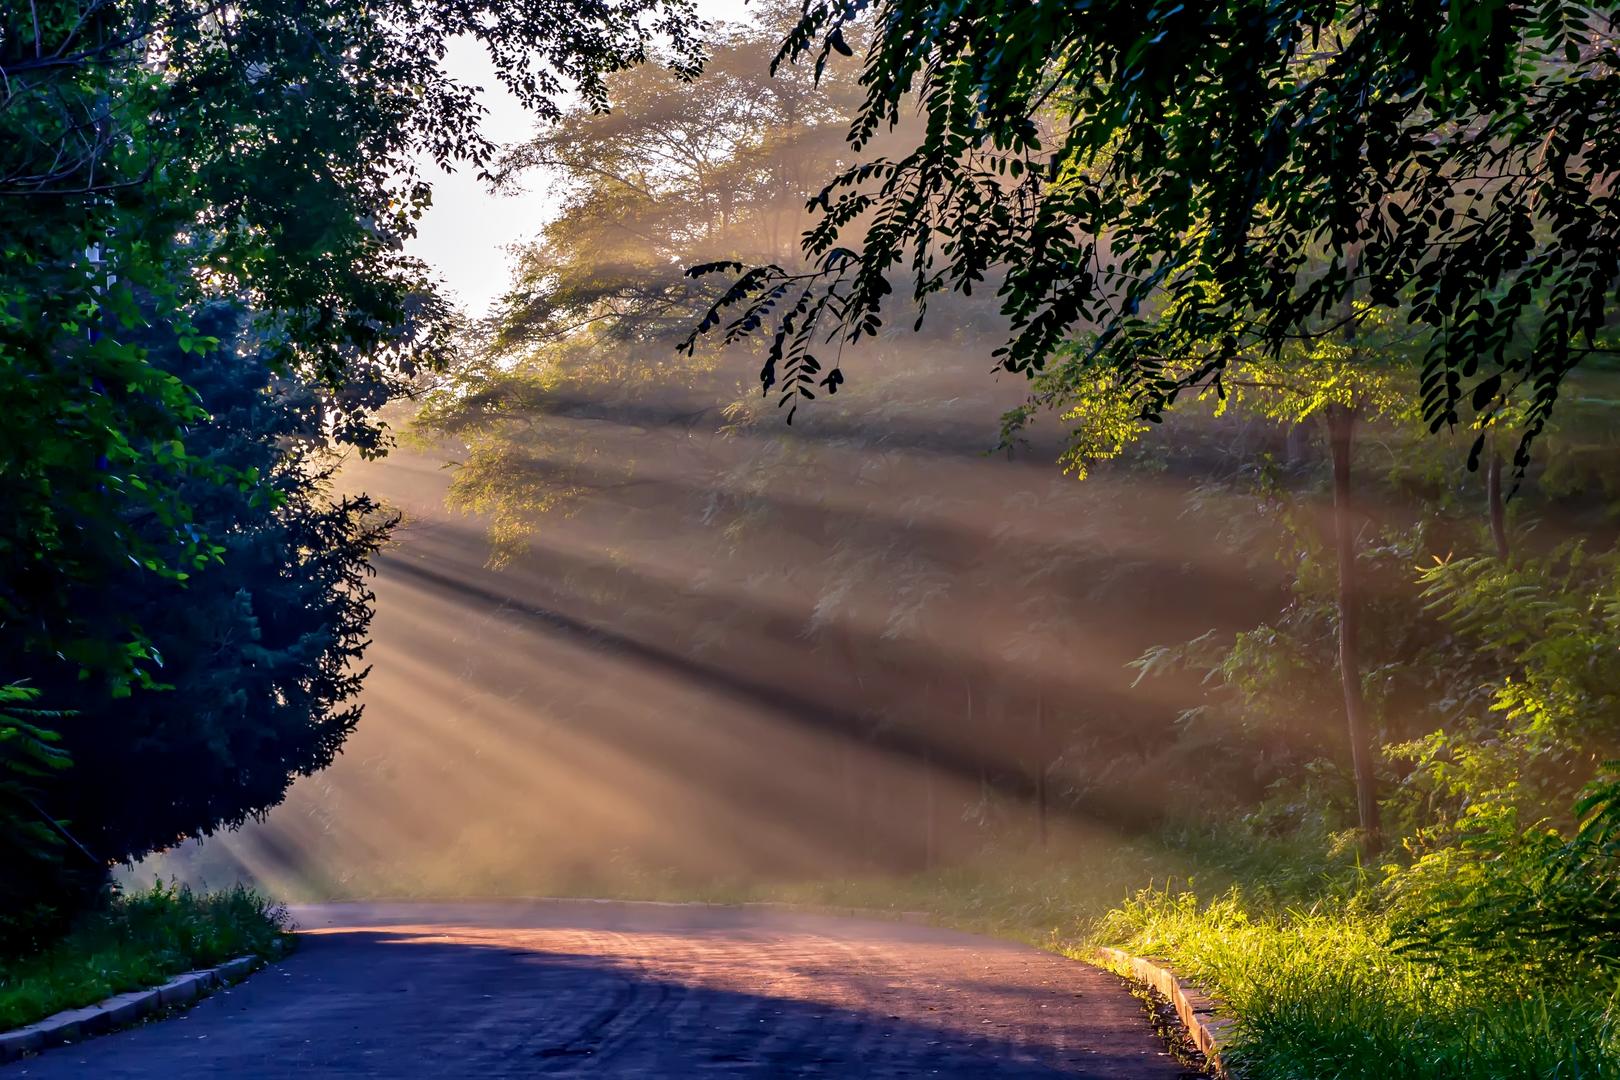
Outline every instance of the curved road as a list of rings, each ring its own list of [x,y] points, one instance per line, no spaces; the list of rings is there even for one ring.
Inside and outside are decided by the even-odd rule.
[[[304,938],[292,956],[182,1014],[0,1068],[0,1077],[168,1080],[211,1077],[257,1080],[284,1077],[875,1078],[936,1076],[988,1080],[1174,1080],[1187,1076],[1153,1034],[1137,1002],[1107,973],[1021,946],[933,928],[758,909],[648,904],[513,901],[505,903],[341,904],[293,909]]]

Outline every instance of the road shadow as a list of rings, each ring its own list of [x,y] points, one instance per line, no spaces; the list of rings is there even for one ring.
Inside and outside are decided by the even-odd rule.
[[[731,935],[722,946],[703,935],[686,934],[656,959],[636,934],[579,931],[589,950],[568,950],[566,933],[545,945],[519,931],[419,927],[331,931],[304,935],[294,956],[180,1016],[44,1054],[0,1071],[6,1077],[144,1080],[220,1077],[259,1080],[292,1076],[676,1078],[691,1077],[939,1077],[1034,1080],[1166,1080],[1184,1075],[1162,1052],[1139,1013],[1100,1012],[1056,989],[1041,1003],[1024,990],[951,984],[966,956],[934,956],[934,986],[896,993],[892,971],[849,964],[848,949],[825,938],[805,937],[807,971],[781,964],[750,965],[747,955],[769,939]],[[1067,1016],[1049,1009],[1068,1001]],[[865,996],[859,1007],[841,1001]]]

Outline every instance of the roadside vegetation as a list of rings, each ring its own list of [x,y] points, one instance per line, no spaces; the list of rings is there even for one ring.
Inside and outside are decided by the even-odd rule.
[[[1144,892],[1107,915],[1093,931],[1096,937],[1141,955],[1156,956],[1224,1002],[1227,1013],[1238,1020],[1222,1058],[1243,1076],[1264,1080],[1305,1077],[1340,1078],[1412,1077],[1418,1080],[1495,1080],[1508,1077],[1568,1078],[1620,1076],[1620,1044],[1614,982],[1569,969],[1539,980],[1525,980],[1523,967],[1482,971],[1477,957],[1417,955],[1404,947],[1400,917],[1381,904],[1378,892],[1370,889],[1290,907],[1258,901],[1238,890],[1203,901],[1195,893]],[[1526,967],[1537,958],[1521,954]]]
[[[1616,990],[1611,972],[1567,964],[1556,945],[1530,951],[1521,939],[1505,937],[1495,958],[1453,947],[1438,955],[1414,945],[1412,914],[1433,911],[1434,898],[1416,896],[1405,872],[1392,872],[1383,883],[1347,859],[1305,876],[1299,852],[1284,854],[1268,869],[1251,858],[1237,876],[1212,837],[1194,849],[1212,860],[1196,868],[1192,857],[1164,858],[1142,844],[1090,851],[1081,859],[1057,854],[993,859],[915,877],[833,881],[755,891],[752,899],[925,913],[941,924],[1018,939],[1086,961],[1099,944],[1158,959],[1218,999],[1235,1024],[1228,1032],[1222,1058],[1245,1078],[1402,1078],[1609,1077],[1620,1075]],[[1190,876],[1163,875],[1153,887],[1137,888],[1144,874],[1191,871]]]
[[[1620,1002],[1612,957],[1599,935],[1609,916],[1612,865],[1603,882],[1569,883],[1569,848],[1540,843],[1536,852],[1497,849],[1487,884],[1452,858],[1369,870],[1348,850],[1324,858],[1331,845],[1256,843],[1228,831],[1064,850],[986,857],[930,873],[827,880],[712,895],[714,900],[750,900],[921,913],[943,925],[1016,939],[1087,962],[1101,944],[1157,959],[1216,998],[1234,1025],[1227,1033],[1222,1059],[1242,1077],[1258,1080],[1315,1080],[1576,1078],[1620,1076]],[[1458,873],[1476,878],[1459,904]],[[1553,881],[1563,883],[1556,903],[1548,893]]]
[[[0,964],[0,1031],[22,1026],[62,1010],[87,1006],[118,993],[155,986],[175,975],[250,954],[270,960],[292,944],[285,912],[245,886],[200,895],[185,887],[159,883],[148,888],[112,896],[101,905],[79,914],[66,934],[41,951]]]

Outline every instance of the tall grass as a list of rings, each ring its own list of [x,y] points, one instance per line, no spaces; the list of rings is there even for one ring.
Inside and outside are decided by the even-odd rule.
[[[1225,1058],[1250,1080],[1587,1080],[1620,1076],[1620,1005],[1613,988],[1594,987],[1589,982],[1533,987],[1469,976],[1465,965],[1418,961],[1393,948],[1387,918],[1368,894],[1324,900],[1307,907],[1271,907],[1249,903],[1237,889],[1205,904],[1189,893],[1146,890],[1108,914],[1096,928],[1098,940],[1160,958],[1222,1000],[1236,1023]]]
[[[285,946],[286,914],[255,892],[242,886],[200,895],[187,888],[158,883],[148,889],[111,898],[104,906],[83,916],[65,937],[38,953],[20,958],[0,959],[0,1030],[21,1026],[61,1010],[88,1005],[113,994],[159,984],[175,974],[249,954],[268,957]]]

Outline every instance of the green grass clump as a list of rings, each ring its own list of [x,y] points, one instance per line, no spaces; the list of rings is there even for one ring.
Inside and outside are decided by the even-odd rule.
[[[1389,921],[1370,896],[1350,895],[1292,909],[1249,903],[1236,889],[1206,904],[1186,892],[1144,891],[1109,914],[1097,927],[1097,940],[1140,954],[1166,958],[1176,970],[1223,1000],[1236,1023],[1225,1058],[1248,1080],[1442,1080],[1567,1080],[1620,1077],[1620,1004],[1613,990],[1584,983],[1533,987],[1468,975],[1469,965],[1416,960],[1392,946]]]
[[[200,895],[186,887],[158,884],[147,890],[117,896],[81,917],[66,936],[43,950],[25,957],[0,959],[0,1031],[25,1025],[61,1010],[85,1006],[114,994],[156,985],[183,971],[207,967],[247,954],[269,957],[282,948],[287,937],[285,912],[245,886]]]

